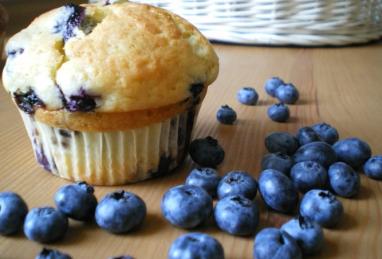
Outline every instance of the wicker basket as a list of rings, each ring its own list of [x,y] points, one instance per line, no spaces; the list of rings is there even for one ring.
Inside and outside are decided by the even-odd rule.
[[[197,26],[210,40],[235,43],[252,44],[317,46],[322,45],[343,45],[366,42],[378,39],[382,36],[382,0],[135,0],[135,2],[147,3],[171,10],[187,19]]]

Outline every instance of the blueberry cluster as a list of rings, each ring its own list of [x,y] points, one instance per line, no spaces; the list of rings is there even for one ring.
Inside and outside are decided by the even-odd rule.
[[[271,105],[268,109],[268,115],[270,119],[276,122],[286,122],[290,116],[290,112],[287,104],[294,104],[298,101],[299,97],[299,93],[297,89],[294,85],[290,83],[286,83],[278,77],[272,77],[266,81],[264,87],[267,94],[278,99],[279,103]]]
[[[223,177],[220,177],[216,170],[211,168],[197,168],[192,170],[186,179],[185,184],[173,187],[164,194],[162,198],[161,205],[162,214],[166,220],[174,226],[187,229],[191,229],[207,223],[213,217],[218,228],[227,233],[234,235],[243,236],[254,235],[259,222],[259,209],[256,203],[253,201],[257,192],[258,185],[255,179],[248,173],[244,171],[232,171],[228,173]],[[182,236],[175,240],[169,251],[168,258],[224,258],[224,252],[220,243],[212,237],[205,234],[195,233],[191,233]],[[213,198],[219,198],[213,208]]]
[[[357,138],[350,138],[339,140],[338,130],[326,123],[320,123],[307,127],[300,128],[295,136],[286,132],[277,132],[269,134],[265,139],[265,146],[270,153],[264,156],[262,163],[262,172],[258,181],[260,194],[266,206],[281,213],[293,213],[298,209],[298,216],[285,223],[280,229],[274,228],[265,228],[256,235],[254,246],[254,258],[300,258],[304,255],[316,254],[322,247],[324,240],[322,228],[331,228],[336,226],[341,220],[344,210],[342,203],[335,195],[347,198],[355,197],[360,191],[360,177],[356,170],[363,167],[365,174],[372,178],[381,179],[382,173],[382,156],[371,157],[371,149],[367,143]],[[298,207],[298,191],[304,194]],[[269,93],[273,89],[269,85]]]
[[[53,243],[62,239],[65,235],[69,227],[69,218],[80,221],[87,222],[95,220],[99,227],[113,233],[119,234],[128,232],[142,224],[146,216],[146,206],[143,200],[138,196],[132,193],[121,190],[107,194],[98,203],[94,193],[94,188],[85,182],[79,182],[63,186],[55,193],[54,200],[57,208],[49,207],[40,207],[32,208],[28,213],[28,207],[24,200],[17,194],[13,192],[0,192],[0,235],[13,235],[23,229],[25,236],[30,240],[45,244]],[[42,259],[47,258],[70,259],[70,256],[57,250],[44,248],[35,258]]]
[[[186,179],[185,184],[171,188],[162,198],[161,208],[164,218],[174,226],[190,229],[207,223],[212,215],[218,228],[229,234],[243,236],[254,235],[259,222],[259,209],[254,200],[258,190],[267,208],[278,212],[297,215],[279,228],[266,228],[259,232],[255,238],[253,254],[254,258],[302,258],[302,256],[314,254],[320,251],[324,242],[323,228],[334,228],[341,220],[344,210],[342,203],[335,195],[347,198],[355,197],[360,189],[360,175],[355,171],[363,166],[366,175],[378,179],[382,179],[382,156],[371,157],[371,149],[367,143],[357,138],[339,139],[338,130],[326,123],[320,123],[300,128],[296,135],[285,132],[275,132],[266,136],[264,143],[269,153],[264,156],[261,163],[262,171],[257,182],[248,172],[236,171],[228,172],[224,177],[220,177],[216,169],[205,167],[193,169]],[[205,165],[202,161],[214,161],[219,153],[221,158],[224,151],[215,139],[196,139],[193,145],[191,158],[201,166]],[[173,254],[191,254],[195,249],[206,254],[212,253],[207,244],[200,241],[189,241],[188,234],[176,240],[170,250],[168,258],[180,258]],[[211,245],[218,255],[221,246]],[[210,236],[207,242],[218,242]],[[219,163],[212,163],[208,163],[215,168]],[[299,191],[304,195],[299,202]],[[213,197],[218,199],[213,208]],[[214,258],[200,256],[196,258]]]
[[[272,77],[271,79],[267,80],[264,87],[267,94],[278,99],[279,103],[274,104],[269,107],[267,113],[270,119],[277,122],[285,122],[289,119],[290,115],[290,111],[287,104],[294,104],[298,101],[299,97],[299,92],[295,86],[290,83],[286,83],[281,79],[277,77]],[[255,89],[247,86],[240,89],[237,93],[237,98],[238,102],[245,105],[254,106],[258,103],[259,95]],[[227,105],[222,105],[218,110],[216,116],[217,119],[220,123],[230,125],[234,124],[237,118],[237,113],[231,107]]]

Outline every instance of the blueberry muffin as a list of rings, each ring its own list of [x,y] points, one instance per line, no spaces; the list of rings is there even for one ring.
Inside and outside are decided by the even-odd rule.
[[[170,172],[179,166],[184,159],[196,115],[209,85],[216,79],[218,71],[218,58],[208,40],[192,25],[180,17],[162,9],[147,5],[127,2],[104,1],[104,3],[79,5],[69,4],[44,14],[34,20],[30,26],[13,36],[6,45],[7,60],[3,73],[3,84],[19,109],[30,137],[37,161],[47,170],[64,178],[99,185],[115,185],[138,181]]]

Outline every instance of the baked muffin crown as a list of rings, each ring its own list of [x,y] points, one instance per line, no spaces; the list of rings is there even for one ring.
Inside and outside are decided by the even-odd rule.
[[[6,89],[14,98],[20,109],[28,113],[34,113],[35,109],[57,110],[64,109],[69,112],[123,112],[158,108],[184,101],[195,96],[216,79],[218,71],[218,58],[208,40],[190,23],[178,16],[162,9],[147,5],[126,2],[109,5],[89,4],[79,6],[70,4],[44,14],[34,20],[30,26],[13,36],[7,44],[6,49],[8,57],[3,73],[3,82]]]

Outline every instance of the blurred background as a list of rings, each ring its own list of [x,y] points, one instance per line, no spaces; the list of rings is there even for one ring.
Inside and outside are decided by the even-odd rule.
[[[269,45],[326,46],[331,45],[340,46],[364,43],[380,39],[382,35],[382,0],[251,0],[131,0],[135,2],[148,3],[168,9],[189,20],[200,29],[206,37],[213,41],[240,44]],[[77,0],[0,0],[0,2],[10,14],[10,21],[7,29],[8,35],[13,34],[28,25],[34,17],[52,8],[64,5],[69,2],[77,3],[86,2]]]

